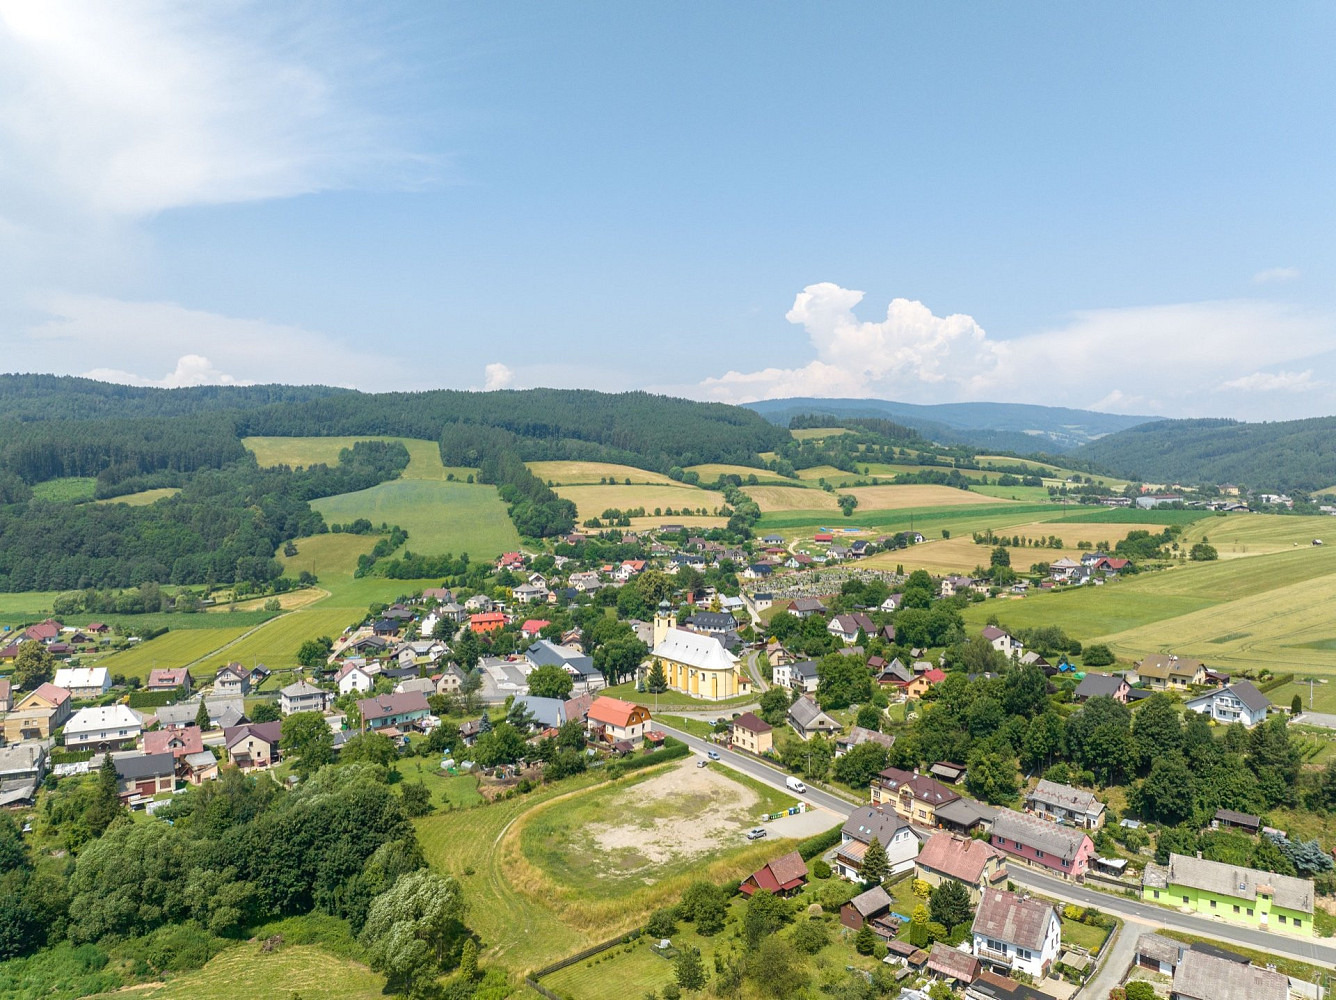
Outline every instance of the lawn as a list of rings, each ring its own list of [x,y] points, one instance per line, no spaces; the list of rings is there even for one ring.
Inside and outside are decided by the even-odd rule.
[[[156,667],[175,667],[193,665],[211,657],[225,646],[241,637],[254,625],[229,625],[225,627],[173,630],[164,635],[100,659],[98,665],[106,667],[111,673],[146,679],[150,671]],[[183,618],[212,621],[218,623],[226,622],[226,618],[182,615]],[[231,657],[220,654],[214,667],[224,665]],[[213,671],[201,669],[196,678]]]
[[[92,477],[65,477],[37,483],[31,487],[35,499],[53,502],[86,501],[93,499],[97,480]]]
[[[1089,925],[1068,918],[1064,916],[1061,922],[1061,933],[1063,945],[1073,945],[1084,948],[1091,954],[1097,953],[1102,946],[1109,933],[1107,929]]]
[[[361,963],[338,957],[314,945],[284,946],[270,953],[263,952],[258,942],[244,942],[223,952],[196,971],[184,974],[164,984],[135,987],[131,990],[97,995],[104,998],[131,996],[153,1000],[208,1000],[224,996],[232,1000],[282,1000],[299,994],[302,1000],[382,1000],[385,980]]]
[[[383,523],[402,527],[410,534],[405,548],[416,553],[431,555],[467,553],[478,559],[489,559],[519,546],[519,537],[494,486],[420,479],[401,479],[385,482],[365,490],[315,500],[310,504],[330,522],[348,523],[358,518],[368,518],[376,527]]]
[[[432,803],[439,809],[464,809],[483,804],[485,800],[478,790],[478,778],[472,775],[449,775],[439,769],[440,758],[436,756],[426,757],[403,757],[396,763],[395,768],[401,776],[400,781],[420,781],[430,790]]]
[[[562,460],[532,462],[526,463],[531,472],[546,483],[559,486],[580,485],[598,485],[603,480],[611,479],[620,484],[624,484],[628,478],[632,484],[673,485],[683,485],[662,474],[626,465],[587,461]]]
[[[691,735],[701,739],[709,739],[714,733],[713,726],[702,720],[680,716],[664,714],[654,717],[664,725],[686,732]]]
[[[721,715],[730,714],[724,710],[734,710],[743,705],[754,704],[756,695],[746,695],[735,698],[716,701],[698,699],[679,692],[668,691],[655,695],[637,691],[634,681],[609,687],[599,693],[613,697],[646,705],[655,713],[659,707],[667,709],[688,709],[702,711],[719,710]]]

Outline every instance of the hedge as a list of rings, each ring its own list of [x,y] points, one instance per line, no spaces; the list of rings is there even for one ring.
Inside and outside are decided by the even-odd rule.
[[[822,854],[840,843],[842,838],[842,825],[838,825],[823,833],[816,835],[802,842],[798,847],[798,851],[803,860],[807,861]]]
[[[1285,673],[1274,676],[1269,680],[1257,686],[1260,692],[1266,693],[1292,682],[1295,675],[1292,673]]]
[[[94,750],[67,750],[59,748],[53,748],[49,759],[51,764],[76,763],[90,760],[94,755]]]
[[[167,691],[150,691],[136,690],[129,693],[128,700],[129,706],[133,708],[160,707],[182,700],[187,696],[184,688],[178,687]]]
[[[683,758],[689,755],[690,749],[688,745],[670,737],[666,737],[662,748],[647,754],[636,755],[619,760],[609,765],[607,769],[610,776],[617,777],[630,771],[664,762]]]

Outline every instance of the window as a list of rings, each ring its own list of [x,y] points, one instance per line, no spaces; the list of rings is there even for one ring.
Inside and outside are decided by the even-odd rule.
[[[1247,908],[1246,911],[1246,915],[1250,916],[1254,916],[1254,912],[1253,908]]]
[[[1190,904],[1190,897],[1185,895],[1181,897],[1184,904]]]
[[[1036,850],[1036,857],[1040,859],[1044,858],[1044,852]]]
[[[1240,912],[1240,906],[1238,905],[1234,905],[1233,908],[1233,912],[1237,914],[1238,913]]]
[[[1296,917],[1293,921],[1293,925],[1297,928],[1302,927],[1302,920]]]
[[[1213,909],[1217,908],[1217,901],[1213,899],[1209,901],[1209,907]]]
[[[1160,899],[1160,891],[1156,888],[1153,892],[1153,899]]]
[[[1285,915],[1280,915],[1278,919],[1280,924],[1286,924],[1287,921]]]

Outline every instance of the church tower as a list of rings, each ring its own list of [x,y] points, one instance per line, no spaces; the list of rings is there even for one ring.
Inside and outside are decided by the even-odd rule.
[[[654,621],[653,636],[653,647],[657,648],[665,639],[669,630],[676,628],[677,624],[676,618],[669,602],[665,600],[659,604]]]

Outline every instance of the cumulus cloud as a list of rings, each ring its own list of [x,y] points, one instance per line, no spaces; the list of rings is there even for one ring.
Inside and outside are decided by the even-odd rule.
[[[1248,391],[1261,391],[1265,392],[1280,391],[1302,392],[1317,388],[1321,383],[1315,381],[1311,369],[1300,372],[1286,371],[1272,373],[1259,371],[1248,375],[1223,382],[1220,388]]]
[[[396,152],[382,120],[362,109],[359,100],[340,86],[343,79],[366,83],[369,75],[339,24],[316,7],[303,6],[299,14],[266,4],[182,4],[145,0],[107,4],[89,0],[0,0],[0,157],[4,212],[25,215],[36,203],[62,214],[83,212],[110,217],[141,216],[180,206],[248,201],[306,193],[345,185],[369,169],[414,161]],[[300,15],[301,27],[283,21]]]
[[[924,403],[976,400],[1009,400],[1136,413],[1200,416],[1219,412],[1219,388],[1260,391],[1309,388],[1328,383],[1313,376],[1321,365],[1336,369],[1336,360],[1328,353],[1336,327],[1331,318],[1272,302],[1249,300],[1192,303],[1081,311],[1053,328],[1002,339],[989,336],[977,321],[968,315],[936,316],[925,304],[905,299],[892,300],[884,320],[862,321],[854,313],[864,294],[823,282],[799,292],[786,318],[804,331],[816,357],[803,367],[732,371],[703,380],[694,394],[729,402],[793,396],[877,397]],[[1276,400],[1252,401],[1242,394],[1230,401],[1236,415],[1272,418],[1295,414],[1278,412]],[[1304,369],[1272,375],[1256,371],[1260,344],[1269,363],[1277,365],[1304,363]]]
[[[1298,280],[1301,276],[1300,269],[1293,267],[1274,267],[1259,271],[1252,276],[1252,282],[1257,285],[1276,284],[1292,282]]]
[[[403,388],[416,378],[391,356],[304,328],[189,309],[171,302],[130,302],[105,297],[62,294],[45,297],[38,306],[47,316],[7,346],[6,364],[16,370],[60,370],[51,359],[64,359],[64,371],[128,384],[169,386],[267,382],[317,383],[364,388]]]
[[[494,362],[486,365],[484,369],[484,389],[489,391],[510,388],[514,383],[514,371],[504,363]]]

